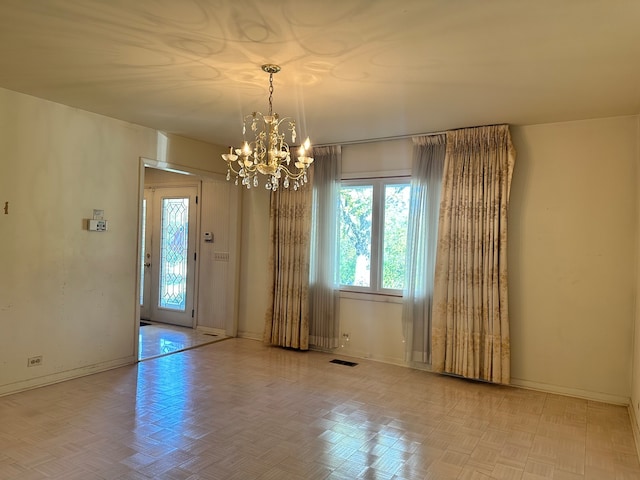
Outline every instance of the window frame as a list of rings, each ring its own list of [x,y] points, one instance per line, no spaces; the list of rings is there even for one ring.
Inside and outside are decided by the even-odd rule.
[[[340,246],[338,241],[337,261],[338,265],[338,275],[337,282],[341,292],[398,297],[403,297],[403,289],[382,288],[384,246],[385,204],[385,186],[390,185],[406,185],[411,188],[410,176],[403,175],[399,176],[372,177],[362,178],[343,178],[339,183],[338,196],[344,186],[372,186],[371,250],[370,263],[370,286],[368,287],[341,284],[339,276],[340,258]],[[341,212],[339,213],[337,234],[340,235]]]

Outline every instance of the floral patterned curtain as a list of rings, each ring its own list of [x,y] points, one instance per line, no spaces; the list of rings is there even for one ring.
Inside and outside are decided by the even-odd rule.
[[[507,285],[507,216],[510,187],[515,160],[515,154],[507,124],[458,130],[448,132],[440,209],[435,277],[432,340],[432,370],[503,384],[510,384],[510,345]]]
[[[311,168],[309,182],[298,190],[288,189],[280,189],[271,193],[270,226],[270,238],[271,242],[269,266],[271,273],[271,300],[265,320],[264,343],[303,350],[309,349],[309,269],[310,247],[312,174]]]

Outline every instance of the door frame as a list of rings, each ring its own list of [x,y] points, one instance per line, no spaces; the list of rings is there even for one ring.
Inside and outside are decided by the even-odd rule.
[[[142,224],[142,208],[144,196],[145,180],[145,168],[152,168],[177,173],[196,175],[199,185],[198,190],[200,195],[201,179],[210,178],[220,180],[225,179],[225,175],[139,156],[138,208],[137,223],[137,241],[135,265],[135,290],[133,294],[135,298],[135,306],[133,318],[134,332],[134,357],[139,359],[140,299],[140,285]],[[226,284],[230,287],[226,293],[229,314],[225,326],[225,334],[230,337],[237,337],[238,327],[238,291],[240,267],[239,248],[241,230],[242,188],[230,188],[229,193],[230,223],[229,266],[229,276]],[[201,255],[197,255],[195,284],[196,296],[199,284],[199,268]],[[197,325],[198,311],[196,302],[195,309],[194,324]],[[201,233],[197,231],[198,241]],[[197,214],[200,215],[200,207]],[[201,218],[198,218],[198,226]]]

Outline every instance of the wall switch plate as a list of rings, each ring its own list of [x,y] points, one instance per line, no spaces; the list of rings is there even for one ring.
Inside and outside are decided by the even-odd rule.
[[[229,252],[214,252],[213,256],[213,260],[216,261],[221,261],[228,262],[229,260]]]

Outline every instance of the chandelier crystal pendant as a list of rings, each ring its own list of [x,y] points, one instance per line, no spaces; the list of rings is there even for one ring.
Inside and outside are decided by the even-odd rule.
[[[261,69],[269,75],[269,111],[267,116],[257,111],[244,117],[243,124],[243,136],[245,140],[243,146],[239,148],[229,147],[229,153],[221,154],[228,167],[227,180],[231,179],[232,173],[235,174],[235,185],[241,177],[241,183],[249,189],[259,185],[258,173],[266,177],[265,187],[269,190],[276,191],[281,185],[286,189],[292,184],[295,191],[308,181],[307,171],[314,160],[310,155],[310,142],[308,138],[300,147],[295,161],[291,164],[290,146],[286,139],[286,133],[290,133],[290,140],[293,145],[296,140],[296,123],[288,117],[280,118],[278,114],[273,112],[272,100],[273,92],[273,74],[280,72],[280,66],[272,64],[264,64]],[[251,141],[246,141],[247,126],[254,137]],[[280,131],[281,126],[285,132]]]

